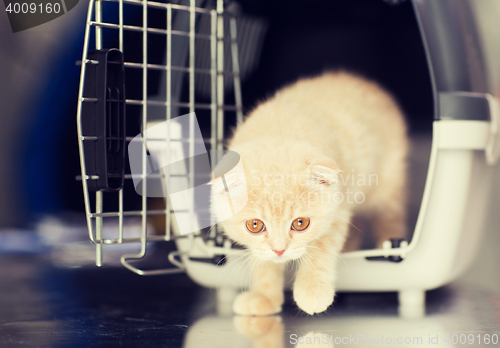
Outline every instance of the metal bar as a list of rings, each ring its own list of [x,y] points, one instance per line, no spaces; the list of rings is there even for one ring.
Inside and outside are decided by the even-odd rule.
[[[89,24],[98,28],[104,27],[109,28],[116,29],[120,29],[120,25],[113,23],[94,21],[90,21]],[[152,33],[167,35],[168,31],[164,29],[154,28],[146,28],[145,31]],[[123,25],[121,28],[124,30],[142,32],[143,28],[139,26]],[[171,34],[179,36],[190,37],[191,33],[175,30],[171,30]],[[210,35],[198,34],[192,34],[197,38],[206,39],[210,39]]]
[[[217,61],[217,89],[216,93],[217,95],[217,118],[216,122],[217,126],[216,132],[217,142],[217,162],[221,159],[222,155],[224,134],[224,83],[225,85],[224,76],[224,41],[224,19],[223,15],[224,11],[224,0],[217,0],[217,47],[216,51]],[[211,236],[216,237],[219,232],[217,225],[211,234]]]
[[[185,138],[186,139],[170,139],[171,142],[181,142],[185,143],[189,142],[189,139]],[[148,142],[162,141],[165,141],[165,139],[155,138],[150,138],[149,137]],[[209,143],[210,141],[210,139],[206,138],[204,138],[202,142],[197,140],[195,140],[195,143]],[[135,138],[133,137],[126,137],[127,142],[128,141],[130,141]],[[109,138],[112,139],[114,138]]]
[[[173,71],[185,72],[189,72],[189,67],[185,67],[173,66],[167,67],[166,65],[156,64],[147,64],[147,68],[149,69],[156,70],[165,70],[169,68]],[[140,69],[144,68],[142,63],[129,62],[124,62],[125,69],[126,68],[135,68]],[[194,68],[196,73],[205,74],[212,74],[212,73],[211,69]],[[216,72],[223,75],[233,76],[234,74],[233,72],[225,71],[221,72]]]
[[[166,110],[167,132],[165,140],[166,142],[167,162],[171,155],[170,150],[170,122],[172,114],[171,88],[172,72],[172,8],[170,3],[167,9],[167,41],[166,64]],[[168,189],[170,182],[170,166],[166,166],[163,172],[164,176],[164,183],[166,192],[165,201],[165,240],[167,241],[171,240],[171,213],[169,207],[169,202]]]
[[[98,101],[98,99],[96,98],[82,97],[78,99],[80,100],[78,101],[85,102],[94,102],[94,103]]]
[[[119,49],[123,54],[124,50],[123,43],[124,43],[123,36],[123,0],[119,0]]]
[[[143,63],[128,62],[124,62],[124,66],[127,68],[132,68],[143,69]],[[147,64],[148,69],[159,70],[165,70],[169,68],[167,66],[159,64]],[[170,66],[171,71],[189,72],[189,67]],[[212,70],[210,69],[195,68],[195,73],[206,74],[212,74]],[[228,71],[224,70],[226,71],[218,72],[216,70],[216,74],[226,75],[230,76],[234,76],[236,73]]]
[[[147,124],[147,116],[148,112],[147,108],[148,104],[147,99],[147,62],[148,58],[147,53],[147,38],[148,34],[147,25],[148,24],[147,17],[148,1],[142,1],[143,17],[143,48],[142,46],[143,54],[142,60],[143,65],[142,108],[142,133],[143,139],[142,156],[142,178],[146,178],[147,170],[147,134],[146,130]],[[123,266],[137,274],[146,275],[149,273],[139,269],[129,263],[127,259],[140,259],[144,257],[146,253],[147,241],[147,217],[148,213],[147,206],[147,179],[142,180],[142,187],[143,191],[142,198],[141,223],[141,235],[140,239],[141,245],[141,251],[137,254],[126,254],[121,256],[120,260]],[[125,212],[123,213],[129,215],[130,212]]]
[[[98,215],[102,217],[114,217],[118,216],[119,212],[107,212],[103,213],[99,213],[101,214],[94,213],[92,217],[96,218],[97,216]],[[165,213],[165,209],[151,209],[147,211],[147,215],[161,215]],[[142,210],[137,210],[139,211],[124,211],[124,216],[142,216],[143,214]],[[176,210],[175,212],[181,213],[185,213],[189,212],[188,208],[183,210]],[[170,212],[174,212],[174,210],[170,210]]]
[[[147,29],[148,19],[147,15],[148,5],[147,1],[143,0],[142,2],[143,6],[143,53],[142,61],[144,65],[143,70],[143,74],[142,99],[144,103],[143,105],[142,124],[143,133],[142,172],[143,177],[145,178],[147,174],[147,150],[146,146],[147,142],[147,134],[146,130],[147,124],[147,65],[148,58],[147,53],[147,47],[148,33]],[[143,180],[142,183],[143,187],[142,204],[142,212],[143,212],[141,224],[141,251],[138,256],[142,258],[146,252],[147,224],[147,180]]]
[[[211,155],[211,168],[213,173],[217,160],[215,154],[217,148],[218,140],[216,136],[217,132],[217,75],[217,17],[217,12],[213,9],[211,12],[211,52],[211,106],[211,144],[210,148],[212,152]],[[212,228],[209,230],[209,238],[215,238],[217,231],[213,214],[210,214]]]
[[[123,212],[123,216],[137,216],[157,215],[161,215],[165,213],[165,209],[157,209],[153,210],[151,209],[146,212],[146,215],[143,214],[145,213],[141,210],[135,211],[125,211]],[[98,212],[90,214],[92,218],[114,217],[118,217],[120,214],[120,212],[101,212],[97,213]],[[184,210],[186,211],[179,211],[182,212],[188,212],[188,210]]]
[[[147,176],[149,177],[147,178],[164,178],[164,174],[151,174]],[[170,174],[170,177],[184,177],[189,176],[186,174]],[[95,175],[93,176],[87,176],[86,180],[95,180],[99,179],[99,176]],[[204,174],[196,174],[195,172],[195,178],[201,178],[205,179],[208,177]],[[123,179],[133,179],[135,175],[129,174],[125,174]],[[82,179],[81,175],[77,175],[79,176],[76,176],[76,180],[82,180]],[[142,179],[142,175],[136,175],[136,177],[138,177]]]
[[[235,99],[237,118],[237,125],[241,124],[243,120],[242,107],[242,100],[241,93],[239,59],[238,53],[237,36],[237,25],[236,20],[233,16],[230,20],[230,28],[231,44],[232,60],[233,76],[233,80]]]
[[[118,233],[118,237],[119,243],[122,243],[123,241],[123,218],[124,214],[123,209],[123,188],[119,190],[119,194],[118,198],[119,202],[119,220]]]
[[[97,175],[93,175],[91,176],[85,175],[85,181],[88,180],[95,180],[99,179],[99,176]],[[77,175],[76,178],[76,180],[82,180],[82,176],[81,175]]]
[[[95,3],[95,22],[91,22],[91,23],[95,23],[96,27],[95,30],[96,38],[95,42],[96,46],[97,51],[98,50],[102,49],[102,32],[100,24],[102,24],[102,5],[101,0],[96,0]]]
[[[97,241],[96,248],[96,264],[99,268],[102,266],[103,251],[102,236],[103,238],[102,232],[102,228],[103,224],[102,217],[96,215],[96,243]],[[103,200],[103,193],[100,191],[96,191],[96,214],[102,214]]]
[[[238,107],[220,104],[216,107],[220,110],[236,111]],[[144,101],[140,100],[126,99],[125,103],[129,105],[143,105]],[[194,106],[195,108],[204,109],[211,109],[211,104],[201,103],[195,103]],[[149,100],[147,103],[148,105],[159,106],[166,106],[167,104],[166,102]],[[190,103],[171,102],[171,105],[179,107],[190,108]],[[223,82],[223,77],[222,80]]]
[[[118,201],[119,205],[118,238],[118,243],[123,243],[123,202],[124,198],[123,196],[124,192],[123,188],[119,190]],[[123,54],[124,52],[123,28],[123,0],[119,0],[119,49]]]
[[[90,215],[91,209],[88,185],[86,179],[90,177],[86,174],[85,155],[83,141],[82,118],[82,104],[80,101],[77,108],[77,131],[79,139],[78,143],[80,156],[81,177],[85,179],[82,180],[82,185],[88,232],[90,240],[94,243],[96,242],[93,233],[93,227]],[[82,57],[82,61],[86,61],[89,43],[90,28],[88,25],[85,30],[84,43]],[[82,64],[81,68],[79,88],[79,98],[81,101],[83,94],[85,79],[86,64]],[[91,20],[94,4],[94,0],[90,0],[87,17],[87,23]]]
[[[195,35],[195,26],[196,14],[195,10],[196,0],[190,0],[190,11],[189,52],[189,110],[190,114],[189,119],[189,140],[190,138],[189,147],[189,179],[190,187],[194,187],[194,156],[195,152],[194,141],[194,126],[196,121],[194,111],[195,113]],[[190,205],[189,203],[191,230],[194,217],[194,191],[190,198]]]
[[[183,67],[172,66],[168,67],[167,65],[155,64],[147,64],[147,68],[149,69],[160,70],[166,70],[170,69],[174,71],[187,72],[189,72],[189,68]],[[125,62],[124,65],[127,68],[143,68],[143,64],[141,63]],[[167,40],[169,40],[169,35],[167,35]],[[168,46],[167,49],[168,51]]]
[[[102,239],[102,218],[96,218],[96,265],[101,268],[102,264],[102,260],[103,256],[102,254],[103,250]],[[95,19],[96,23],[100,23],[102,20],[102,4],[100,0],[97,0],[95,4]],[[96,50],[102,49],[102,31],[100,26],[95,27],[96,40],[95,38],[96,46]],[[96,213],[102,213],[103,201],[103,195],[101,191],[96,191]]]
[[[149,138],[147,142],[164,141],[166,140],[163,138]],[[170,139],[171,141],[176,142],[183,142],[188,143],[189,139],[187,138],[185,139]],[[81,140],[90,141],[94,141],[98,139],[97,137],[81,137],[85,139],[81,139]],[[206,138],[205,137],[203,141],[197,140],[195,140],[195,143],[209,143],[211,139]],[[107,137],[108,140],[119,140],[122,138],[116,137]],[[134,139],[134,137],[126,137],[126,141],[127,139],[129,141]]]
[[[113,238],[107,239],[103,239],[103,244],[110,245],[116,244],[137,243],[141,241],[141,237],[127,237],[129,238],[124,238],[122,242],[115,238],[114,240]],[[164,241],[164,236],[157,235],[155,236],[148,236],[147,238],[147,242]],[[174,239],[190,238],[186,235],[184,236],[175,236]]]
[[[149,173],[148,178],[160,178],[164,176],[161,174],[150,174]],[[188,174],[170,174],[170,177],[184,177],[188,176]],[[195,174],[195,177],[198,178],[206,178],[206,174]],[[134,176],[130,174],[125,174],[124,178],[127,179],[132,179]],[[139,177],[139,175],[136,176]]]
[[[224,136],[224,76],[218,73],[217,80],[217,138],[218,142],[217,146],[218,154],[218,160],[220,160],[221,153],[223,149],[222,144],[222,140]],[[217,69],[219,72],[224,71],[224,40],[223,42],[224,34],[224,17],[222,17],[224,10],[224,0],[217,0],[217,16],[218,14],[217,23]]]
[[[216,135],[217,129],[217,72],[217,12],[212,9],[211,14],[211,67],[210,71],[211,75],[211,139],[211,151],[216,151],[217,141]],[[216,164],[216,160],[215,156],[211,156],[211,163],[212,171]]]

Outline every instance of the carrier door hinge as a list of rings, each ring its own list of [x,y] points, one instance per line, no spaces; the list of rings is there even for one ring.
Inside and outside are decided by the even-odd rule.
[[[498,138],[500,135],[500,108],[499,99],[491,94],[487,93],[456,91],[450,92],[442,92],[438,93],[438,109],[437,120],[470,121],[489,121],[490,124],[486,142],[485,151],[486,159],[488,164],[493,165],[497,162],[500,157],[500,142]]]
[[[497,162],[500,156],[500,143],[499,139],[500,133],[500,102],[499,98],[495,97],[490,94],[486,94],[486,98],[488,101],[490,112],[490,132],[487,143],[485,151],[486,157],[488,164],[493,165]]]

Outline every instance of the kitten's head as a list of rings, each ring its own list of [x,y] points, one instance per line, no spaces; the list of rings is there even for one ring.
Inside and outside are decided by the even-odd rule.
[[[338,182],[339,169],[334,160],[320,153],[319,149],[313,147],[309,144],[283,139],[274,139],[264,143],[249,142],[231,149],[241,155],[241,164],[224,176],[229,195],[220,179],[215,179],[212,186],[211,209],[217,220],[227,236],[234,241],[244,246],[260,259],[282,262],[299,258],[305,254],[308,244],[330,230],[339,203],[334,195],[339,191]],[[233,205],[243,209],[230,217],[228,202],[230,196]]]

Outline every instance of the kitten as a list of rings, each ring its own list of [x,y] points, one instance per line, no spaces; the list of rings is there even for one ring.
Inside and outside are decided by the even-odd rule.
[[[300,260],[293,287],[294,299],[300,309],[311,315],[325,311],[334,302],[336,263],[348,235],[351,216],[360,213],[371,214],[374,237],[380,243],[386,239],[404,237],[405,223],[405,199],[407,137],[403,115],[393,98],[378,85],[363,78],[346,72],[328,72],[316,77],[303,79],[278,91],[275,95],[255,108],[235,131],[228,148],[240,155],[242,165],[225,176],[233,203],[248,201],[241,211],[220,223],[225,234],[232,240],[246,247],[260,263],[253,267],[251,290],[238,295],[233,306],[234,312],[241,315],[268,315],[280,312],[284,299],[284,264],[293,260]],[[216,217],[225,216],[223,200],[227,200],[223,185],[212,185],[212,210]]]

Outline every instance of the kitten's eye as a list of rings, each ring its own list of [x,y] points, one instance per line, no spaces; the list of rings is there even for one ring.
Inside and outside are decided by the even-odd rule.
[[[254,220],[247,220],[246,222],[246,226],[248,230],[252,233],[259,233],[263,231],[265,229],[265,225],[261,220],[257,219],[252,219]]]
[[[310,223],[310,219],[305,217],[299,217],[292,222],[291,228],[294,230],[299,231],[303,231],[307,229]]]

